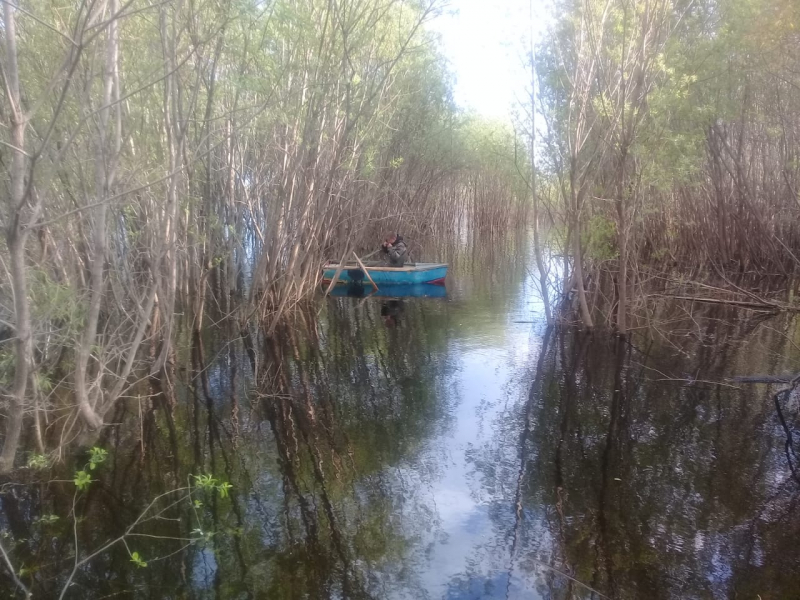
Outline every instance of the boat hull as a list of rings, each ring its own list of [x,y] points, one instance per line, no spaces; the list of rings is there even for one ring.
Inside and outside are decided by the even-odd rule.
[[[336,297],[347,297],[360,298],[369,297],[394,299],[407,298],[447,298],[446,286],[427,283],[421,284],[380,284],[377,292],[369,283],[359,284],[351,282],[345,285],[337,285],[331,290],[330,295]]]
[[[432,263],[416,263],[418,264],[395,268],[380,266],[367,266],[366,269],[374,283],[380,287],[381,284],[410,285],[415,284],[438,284],[443,285],[446,277],[448,266],[444,264]],[[358,265],[348,265],[340,273],[338,281],[347,283],[369,281],[364,272]],[[323,280],[327,282],[332,281],[339,264],[329,264],[323,266]]]

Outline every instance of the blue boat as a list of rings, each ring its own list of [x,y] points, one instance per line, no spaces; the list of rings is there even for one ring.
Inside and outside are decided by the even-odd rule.
[[[383,284],[421,284],[425,283],[443,285],[447,273],[448,265],[437,263],[417,263],[399,267],[390,267],[383,265],[364,265],[372,280],[379,288]],[[352,282],[368,282],[365,272],[357,263],[346,264],[339,275],[338,281],[347,283]],[[323,282],[329,282],[333,279],[338,268],[338,263],[328,263],[323,268]]]
[[[368,282],[361,284],[351,282],[345,285],[337,285],[331,290],[330,295],[336,297],[349,297],[362,298],[366,297],[385,298],[447,298],[447,291],[445,286],[436,284],[381,284],[376,292]]]

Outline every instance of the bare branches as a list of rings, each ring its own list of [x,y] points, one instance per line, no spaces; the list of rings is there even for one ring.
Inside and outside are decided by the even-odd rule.
[[[151,373],[169,387],[181,318],[200,331],[208,305],[217,313],[213,320],[256,317],[266,319],[268,332],[314,292],[324,259],[354,250],[368,252],[386,227],[397,228],[422,243],[479,228],[489,234],[526,224],[529,210],[512,165],[513,137],[498,129],[487,136],[479,124],[464,121],[447,101],[447,76],[425,25],[436,10],[436,1],[413,5],[387,0],[274,7],[253,11],[240,4],[215,1],[135,3],[130,0],[86,0],[64,11],[49,5],[19,13],[27,26],[10,38],[24,50],[22,62],[1,61],[4,86],[17,111],[9,111],[5,132],[17,123],[21,138],[1,134],[1,143],[18,168],[9,168],[10,180],[22,185],[8,211],[16,215],[17,262],[9,262],[15,292],[28,299],[27,239],[41,240],[35,275],[64,308],[24,331],[26,363],[20,362],[20,432],[24,415],[47,416],[54,410],[65,412],[48,425],[55,439],[71,440],[81,426],[94,428],[135,385]],[[38,408],[31,376],[47,376],[53,365],[33,363],[34,349],[46,345],[74,362],[71,381],[58,378],[59,391]],[[17,329],[30,315],[19,314],[12,321]],[[82,423],[74,420],[76,406],[82,411]],[[11,462],[13,438],[6,438]],[[12,0],[3,4],[14,15]]]
[[[582,270],[572,278],[577,308],[587,325],[587,312],[580,280],[592,281],[594,297],[607,297],[617,333],[626,335],[635,308],[648,295],[637,282],[644,264],[657,269],[679,268],[702,280],[710,278],[727,280],[727,287],[748,293],[737,277],[751,278],[757,272],[777,273],[794,281],[800,247],[800,233],[794,225],[798,212],[796,195],[800,174],[796,166],[800,133],[788,116],[798,105],[785,80],[797,80],[786,59],[765,61],[766,54],[776,52],[772,41],[765,46],[754,41],[770,28],[766,10],[760,7],[734,15],[726,10],[727,3],[710,5],[660,0],[643,3],[611,0],[598,3],[580,2],[564,6],[565,18],[559,19],[542,47],[543,60],[539,70],[541,111],[547,123],[545,138],[552,188],[560,192],[563,201],[553,215],[563,241],[564,272]],[[753,37],[722,38],[715,33],[727,28]],[[782,31],[787,43],[796,34]]]
[[[163,493],[153,498],[132,524],[128,526],[123,534],[118,537],[107,542],[82,558],[79,557],[79,547],[77,537],[77,527],[78,519],[76,514],[73,518],[75,533],[75,549],[74,566],[62,588],[59,600],[63,599],[65,595],[71,586],[79,568],[101,555],[117,544],[124,543],[127,538],[136,535],[133,530],[143,523],[156,518],[171,508],[191,497],[191,487],[181,487]],[[181,494],[178,499],[173,501],[154,515],[146,518],[154,506],[163,499],[176,494]],[[168,538],[182,541],[187,538]],[[73,515],[75,508],[75,504],[73,500]]]
[[[32,19],[36,22],[64,39],[74,46],[78,46],[78,43],[68,35],[20,6],[18,3],[11,0],[0,0],[0,3],[7,4],[26,16]]]
[[[22,582],[18,577],[13,565],[1,541],[0,543],[0,554],[2,554],[3,560],[7,567],[16,586],[20,588],[24,593],[26,598],[31,598],[32,596],[30,591]]]

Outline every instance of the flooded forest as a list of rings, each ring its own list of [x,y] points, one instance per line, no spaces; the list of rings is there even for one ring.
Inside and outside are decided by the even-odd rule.
[[[791,600],[800,597],[800,43],[800,5],[794,0],[559,0],[525,5],[531,36],[507,41],[524,77],[509,120],[492,119],[461,107],[436,23],[454,4],[433,0],[3,0],[0,33],[0,224],[0,598],[256,599]],[[412,263],[447,263],[445,284],[387,288],[323,283],[322,266],[373,256],[388,232],[403,234]]]

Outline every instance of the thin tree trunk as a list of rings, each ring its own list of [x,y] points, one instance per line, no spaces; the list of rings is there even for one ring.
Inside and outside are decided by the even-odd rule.
[[[616,201],[617,219],[618,249],[619,253],[618,262],[618,277],[617,286],[618,290],[617,323],[617,334],[623,337],[627,335],[628,286],[628,226],[626,217],[625,186],[625,162],[626,156],[623,151],[622,162],[618,177],[618,197]]]
[[[97,138],[95,144],[95,194],[97,207],[93,212],[93,242],[90,272],[90,301],[84,333],[77,352],[75,374],[75,388],[76,398],[81,415],[90,429],[96,429],[102,426],[102,419],[95,409],[97,402],[91,400],[88,385],[89,363],[97,337],[99,318],[106,286],[105,265],[107,254],[107,204],[111,189],[114,183],[116,164],[121,144],[121,128],[119,124],[119,104],[113,109],[118,118],[112,124],[112,102],[119,98],[118,45],[118,24],[115,16],[118,10],[118,0],[109,0],[105,8],[112,21],[108,24],[103,75],[103,92],[99,114]],[[102,388],[94,391],[95,398],[102,396]],[[98,377],[98,385],[102,385],[102,377]]]
[[[531,190],[533,213],[533,230],[534,254],[539,276],[539,286],[545,312],[546,321],[548,325],[553,325],[554,321],[552,308],[550,305],[548,287],[548,269],[544,262],[539,231],[539,198],[537,194],[536,165],[535,157],[536,123],[535,115],[536,111],[535,94],[536,70],[536,56],[532,29],[530,35],[530,57],[531,81],[530,112],[531,116],[530,147]],[[531,10],[530,19],[532,25],[533,21],[532,2],[530,6]]]
[[[25,180],[27,166],[25,152],[25,131],[27,123],[22,110],[17,55],[15,8],[11,2],[4,2],[3,7],[6,58],[5,66],[10,115],[11,156],[9,198],[11,217],[7,232],[7,243],[9,251],[11,276],[14,296],[14,308],[16,324],[14,383],[9,397],[10,407],[5,439],[0,458],[0,473],[12,469],[21,432],[26,404],[25,399],[29,376],[33,365],[33,345],[27,284],[27,271],[25,249],[28,231],[24,226],[23,218],[26,202]]]
[[[574,224],[573,241],[574,279],[578,294],[579,304],[582,321],[585,327],[589,329],[593,329],[593,323],[586,296],[584,284],[584,277],[582,261],[583,260],[580,239],[580,224],[576,215],[576,223]]]

